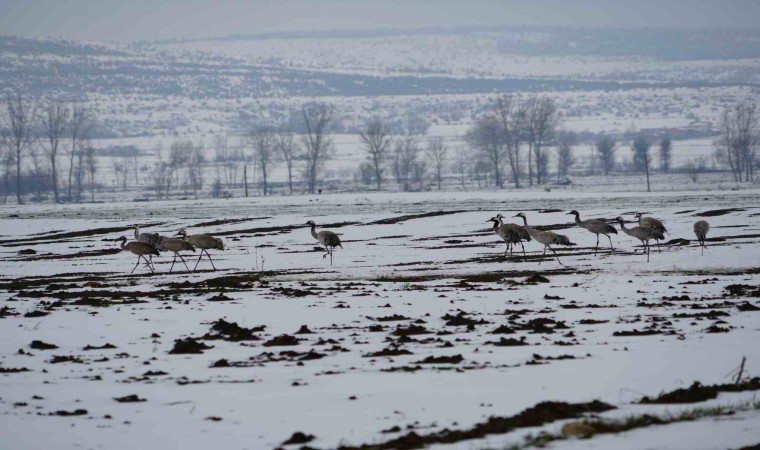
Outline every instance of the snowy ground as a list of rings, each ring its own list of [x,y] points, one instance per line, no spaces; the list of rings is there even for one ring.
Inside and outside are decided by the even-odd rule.
[[[731,404],[754,397],[753,392],[727,394],[693,405],[637,405],[639,398],[690,385],[695,380],[708,384],[730,382],[727,376],[746,355],[748,374],[758,375],[760,321],[758,293],[760,218],[759,190],[648,194],[526,193],[445,193],[358,195],[201,201],[6,207],[0,219],[0,326],[0,448],[276,448],[298,430],[316,436],[308,445],[317,448],[378,444],[414,431],[420,436],[445,429],[467,429],[491,416],[510,416],[543,401],[588,402],[597,399],[618,407],[600,416],[619,417],[634,413],[676,411],[695,406]],[[760,442],[760,413],[752,411],[725,418],[646,428],[621,434],[551,444],[550,448],[736,448]],[[169,272],[171,257],[158,256],[155,276],[141,266],[130,276],[135,257],[114,251],[117,237],[130,234],[130,224],[142,223],[145,231],[169,234],[187,226],[189,233],[212,233],[224,239],[226,251],[212,251],[217,272],[204,260],[197,273]],[[703,257],[694,242],[677,241],[652,254],[650,263],[630,236],[614,235],[615,253],[605,250],[594,256],[594,235],[572,225],[568,209],[578,209],[584,217],[627,218],[637,210],[665,220],[671,239],[693,240],[691,228],[699,213],[735,207],[707,219],[713,228]],[[526,242],[527,257],[501,258],[504,245],[491,232],[485,220],[499,212],[508,217],[524,210],[533,225],[549,225],[579,245],[559,252],[563,266],[548,258],[539,264],[541,246]],[[310,219],[339,233],[344,244],[331,266],[302,224]],[[455,442],[433,448],[506,448],[537,428]],[[245,341],[213,340],[212,323],[222,318],[250,330]],[[170,354],[176,340],[191,337],[211,347],[200,354]],[[30,349],[33,339],[58,346],[55,350]],[[548,283],[526,283],[535,272],[547,277]],[[119,403],[113,399],[133,394],[144,401]],[[392,356],[370,356],[383,350],[411,352]],[[61,417],[55,412],[80,410],[80,415]],[[557,432],[562,421],[540,428]],[[430,364],[422,362],[429,357],[450,357]],[[730,285],[750,286],[742,291],[725,289]],[[519,345],[495,346],[503,338]],[[83,350],[108,343],[116,348]],[[304,324],[313,334],[295,334]],[[493,334],[497,327],[512,334]],[[18,254],[32,248],[37,254]]]

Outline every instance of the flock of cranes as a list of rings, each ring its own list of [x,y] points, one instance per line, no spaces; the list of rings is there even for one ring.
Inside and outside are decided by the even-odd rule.
[[[174,256],[170,270],[171,273],[178,257],[183,263],[188,271],[191,271],[180,252],[185,251],[195,252],[196,248],[202,250],[193,270],[196,270],[205,252],[212,266],[216,270],[208,250],[211,249],[224,250],[224,245],[222,240],[206,234],[188,235],[185,229],[181,229],[174,237],[162,236],[156,233],[141,233],[138,225],[133,225],[135,241],[127,243],[127,239],[124,235],[118,239],[121,243],[120,247],[124,251],[130,252],[138,257],[137,263],[130,273],[133,273],[142,260],[153,273],[155,271],[152,262],[152,256],[159,256],[162,251],[172,252]],[[182,236],[178,240],[177,236]]]
[[[493,223],[493,231],[507,243],[507,250],[504,255],[518,242],[522,247],[522,241],[529,241],[534,240],[544,245],[544,257],[547,249],[552,250],[558,262],[562,264],[552,245],[571,246],[575,245],[567,236],[547,231],[539,231],[529,226],[525,214],[521,212],[514,216],[523,218],[523,226],[510,223],[503,223],[501,213],[488,220]],[[667,230],[662,221],[652,217],[645,217],[639,212],[634,216],[639,226],[628,228],[625,224],[625,220],[619,216],[615,219],[620,225],[622,231],[633,238],[640,240],[643,245],[648,261],[650,257],[650,241],[655,239],[659,252],[659,241],[664,239]],[[611,235],[618,234],[617,230],[605,220],[596,219],[580,220],[580,213],[576,210],[572,210],[567,214],[575,216],[575,224],[596,235],[595,255],[599,247],[599,234],[608,237],[611,251],[614,251]],[[707,234],[710,228],[709,222],[701,220],[694,224],[693,228],[703,253]]]
[[[172,252],[174,256],[170,270],[172,272],[178,256],[189,272],[189,267],[180,252],[202,250],[192,271],[196,270],[205,253],[214,270],[216,269],[208,250],[224,250],[224,245],[221,239],[205,234],[188,235],[184,228],[172,237],[162,236],[156,233],[140,233],[139,225],[134,225],[135,241],[127,243],[127,238],[123,236],[118,239],[121,243],[121,249],[137,256],[138,260],[131,273],[144,261],[146,266],[154,273],[152,258],[164,251]],[[523,242],[535,241],[545,247],[539,266],[545,257],[547,250],[551,250],[560,265],[562,264],[556,251],[552,246],[576,246],[566,235],[535,229],[528,224],[527,216],[521,212],[514,216],[522,219],[523,225],[502,222],[505,216],[498,214],[487,221],[493,223],[493,230],[506,244],[504,257],[513,255],[514,246],[519,244],[525,257],[525,249]],[[638,223],[635,227],[626,227],[624,219],[619,216],[615,219],[624,233],[640,241],[643,245],[648,261],[650,257],[650,240],[656,240],[659,251],[659,241],[664,239],[667,229],[661,221],[652,217],[645,217],[640,213],[636,213],[635,217]],[[599,235],[604,235],[609,239],[610,251],[614,251],[611,235],[618,234],[617,229],[605,220],[597,219],[581,220],[578,210],[573,210],[566,214],[575,216],[575,224],[596,235],[595,255],[599,249]],[[329,255],[331,266],[333,261],[333,253],[336,247],[343,248],[339,236],[332,231],[324,230],[317,232],[315,222],[310,220],[304,224],[310,227],[311,234],[325,249],[324,259]],[[710,228],[708,221],[700,220],[694,224],[693,229],[703,253],[707,234]]]

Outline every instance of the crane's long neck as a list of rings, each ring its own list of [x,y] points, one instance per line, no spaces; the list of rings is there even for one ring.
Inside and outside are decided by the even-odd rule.
[[[619,221],[620,226],[623,231],[628,231],[629,229],[625,227],[625,222],[621,220],[622,221]]]
[[[583,225],[582,224],[582,220],[581,222],[579,214],[574,214],[575,218],[575,224],[579,226]]]
[[[500,225],[500,219],[498,220],[492,220],[493,224],[493,227],[492,227],[495,232],[497,232]]]
[[[311,225],[311,235],[316,239],[318,239],[318,236],[315,230],[316,225]]]
[[[125,247],[126,243],[126,239],[122,239],[121,241],[120,248],[123,250]]]
[[[138,240],[140,232],[139,231],[139,226],[135,226],[134,235],[136,240],[137,238]]]

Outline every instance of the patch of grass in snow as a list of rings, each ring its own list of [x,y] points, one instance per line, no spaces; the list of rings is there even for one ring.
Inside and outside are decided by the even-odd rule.
[[[675,423],[693,421],[710,417],[716,417],[732,415],[741,412],[760,410],[760,400],[749,400],[733,404],[690,408],[676,413],[631,415],[623,418],[609,419],[597,417],[574,422],[569,422],[564,425],[559,433],[542,432],[535,435],[530,434],[525,437],[523,442],[506,447],[502,450],[521,450],[531,448],[541,448],[549,443],[573,438],[590,439],[597,435],[626,432],[632,430],[657,425],[666,425]]]

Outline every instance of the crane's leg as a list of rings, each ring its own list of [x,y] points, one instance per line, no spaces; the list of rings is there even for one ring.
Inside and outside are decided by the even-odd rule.
[[[705,242],[703,239],[701,242],[701,248],[702,246],[701,252],[702,256],[704,254]]]
[[[658,252],[662,253],[661,252],[660,246],[659,242],[659,239],[656,239],[656,241]]]
[[[134,272],[134,271],[139,265],[141,261],[141,257],[142,256],[138,255],[138,260],[136,264],[130,273],[130,274]]]
[[[208,258],[211,263],[213,270],[215,271],[216,269],[214,265],[213,261],[208,251],[206,251],[206,254]]]
[[[646,246],[645,249],[647,256],[647,262],[651,261],[650,260],[650,255],[648,246]]]
[[[195,266],[194,267],[193,271],[195,271],[196,270],[198,265],[200,262],[203,255],[204,249],[202,249],[198,259]]]
[[[151,271],[151,273],[155,273],[154,269],[153,268],[150,264],[148,260],[148,259],[143,256],[142,257],[144,261],[145,261],[147,266]],[[138,261],[139,263],[139,260]]]
[[[190,270],[181,254],[177,254],[180,258],[185,266],[187,271],[190,272]]]
[[[323,259],[324,259],[329,255],[330,251],[328,246],[326,244],[325,247],[325,253],[323,255]]]
[[[522,244],[522,240],[520,240],[520,245],[521,245],[524,256],[525,258],[526,256],[526,254],[523,243]]]
[[[549,247],[549,249],[551,249],[555,256],[557,260],[560,265],[563,265],[560,260],[557,253],[553,248]]]
[[[538,263],[539,266],[545,257],[547,246],[546,244],[544,250],[544,251],[542,255],[542,257],[539,261],[539,265]]]
[[[596,242],[595,251],[594,255],[596,255],[598,250],[599,244],[599,234],[596,234]]]
[[[330,264],[332,267],[333,263],[333,255],[334,247],[332,247],[332,250],[331,248],[329,255],[330,253]]]
[[[170,268],[170,273],[172,273],[173,269],[173,267],[175,264],[177,256],[177,254],[175,251],[172,264]]]
[[[608,234],[607,236],[610,242],[610,246],[611,252],[614,252],[614,249],[612,243],[611,238]]]

